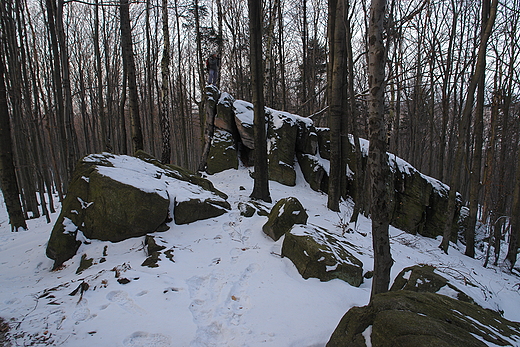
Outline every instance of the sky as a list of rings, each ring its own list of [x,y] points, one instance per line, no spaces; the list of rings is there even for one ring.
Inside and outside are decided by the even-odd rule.
[[[317,279],[303,279],[290,259],[280,257],[284,237],[275,242],[264,234],[262,228],[268,217],[256,215],[247,219],[239,214],[238,203],[247,202],[254,183],[247,168],[242,166],[237,170],[229,170],[207,177],[220,190],[227,194],[232,210],[221,216],[184,225],[176,225],[171,221],[169,231],[152,234],[158,244],[173,252],[172,260],[161,254],[157,268],[141,266],[147,256],[144,249],[144,236],[115,243],[85,239],[77,254],[58,271],[51,271],[54,262],[45,256],[46,244],[58,213],[52,214],[52,223],[47,224],[44,218],[28,220],[28,231],[11,232],[2,198],[0,208],[0,316],[10,323],[10,337],[14,345],[49,346],[227,346],[317,347],[325,345],[342,316],[352,307],[367,305],[370,297],[371,280],[366,278],[359,288],[340,280],[321,282]],[[481,306],[502,312],[508,320],[520,321],[520,278],[508,274],[499,267],[483,268],[483,253],[477,252],[477,259],[466,258],[462,244],[451,244],[448,256],[439,249],[440,239],[432,239],[390,228],[392,257],[395,261],[391,273],[392,281],[403,268],[417,264],[431,264],[452,284],[470,296]],[[324,228],[358,247],[355,254],[363,263],[363,273],[372,270],[371,221],[362,215],[351,233],[342,233],[352,211],[351,202],[343,202],[339,214],[326,209],[327,195],[310,189],[296,164],[297,177],[296,186],[290,187],[270,181],[270,192],[274,203],[265,205],[270,208],[281,198],[296,197],[305,208],[309,217],[307,224]],[[141,174],[149,174],[149,166],[126,160],[127,176],[118,176],[121,181],[130,182]],[[95,260],[90,268],[76,275],[83,254]],[[469,280],[477,286],[465,285]]]

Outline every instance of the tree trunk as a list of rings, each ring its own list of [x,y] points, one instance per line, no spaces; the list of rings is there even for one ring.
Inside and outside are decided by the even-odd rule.
[[[63,20],[64,0],[59,0],[56,9],[56,29],[59,46],[60,60],[62,72],[62,83],[64,102],[64,121],[66,140],[67,156],[66,158],[69,177],[71,177],[75,167],[79,155],[78,148],[78,144],[76,132],[74,126],[74,121],[70,75],[69,57],[65,34],[65,30],[63,26]]]
[[[467,136],[470,129],[469,125],[475,97],[475,91],[481,77],[484,73],[487,43],[493,27],[497,10],[498,0],[493,0],[490,9],[490,13],[488,21],[482,35],[477,58],[476,68],[468,88],[467,96],[461,120],[455,157],[453,163],[453,170],[450,181],[450,188],[448,200],[448,206],[446,212],[446,223],[444,227],[443,238],[440,247],[447,255],[451,236],[452,226],[456,208],[456,197],[457,189],[463,167],[463,152]]]
[[[506,262],[509,269],[512,270],[515,264],[517,259],[518,243],[518,236],[520,232],[520,150],[517,150],[517,164],[513,197],[513,201],[511,215],[510,237],[508,251],[506,258]]]
[[[96,61],[96,74],[97,90],[98,110],[100,122],[102,150],[108,152],[112,152],[112,147],[111,143],[110,132],[107,125],[106,118],[105,108],[103,96],[103,87],[102,64],[100,47],[99,43],[100,39],[99,30],[99,0],[95,0],[95,7],[94,36],[93,40],[94,42],[94,50]]]
[[[136,70],[133,49],[132,37],[130,21],[129,6],[129,0],[120,0],[120,14],[121,36],[121,40],[123,59],[123,64],[125,65],[128,85],[131,129],[133,149],[134,154],[138,150],[143,150],[143,139],[140,116],[137,85]]]
[[[481,185],[480,181],[481,177],[482,152],[483,140],[483,121],[484,105],[485,83],[485,66],[486,62],[484,58],[483,63],[483,73],[479,77],[475,112],[474,131],[474,148],[471,167],[470,178],[469,216],[469,223],[467,227],[465,235],[466,241],[466,246],[465,255],[473,258],[475,255],[475,231],[479,206],[479,196]],[[482,2],[482,25],[481,36],[482,38],[486,27],[489,14],[489,8],[490,0],[486,0]]]
[[[4,77],[5,73],[5,67],[4,52],[2,48],[4,42],[0,41],[0,187],[2,190],[4,199],[9,217],[9,221],[12,231],[17,231],[21,228],[28,230],[26,225],[20,201],[20,197],[13,155],[13,148],[9,115],[9,110],[7,100],[6,86]]]
[[[162,76],[161,93],[161,108],[160,121],[162,137],[162,148],[161,161],[166,164],[170,162],[171,152],[170,131],[169,108],[169,86],[170,64],[170,38],[169,33],[167,0],[162,0],[162,26],[164,46],[163,50],[163,54],[161,62],[161,72]]]
[[[368,57],[369,64],[368,69],[369,91],[368,100],[369,122],[369,142],[368,170],[370,175],[372,232],[374,259],[374,274],[371,295],[371,299],[377,294],[387,292],[390,280],[390,272],[393,261],[391,257],[388,231],[389,227],[388,194],[386,185],[389,180],[389,174],[388,159],[386,151],[386,129],[384,119],[385,62],[386,64],[386,57],[383,37],[386,0],[372,0],[368,31],[368,40],[369,44]]]
[[[265,113],[263,89],[264,79],[262,48],[262,1],[256,0],[248,0],[250,37],[250,54],[251,76],[252,81],[251,85],[252,89],[254,109],[254,165],[255,169],[254,174],[254,186],[250,198],[257,199],[267,202],[271,202],[269,189],[267,148],[265,124]]]
[[[330,46],[333,47],[333,57],[329,60],[332,62],[330,83],[331,83],[329,106],[330,150],[330,168],[327,207],[333,211],[339,212],[339,205],[343,192],[344,185],[342,183],[345,173],[345,164],[342,145],[342,141],[344,133],[344,124],[343,120],[345,111],[346,87],[346,29],[345,25],[346,11],[345,0],[337,0],[333,6],[331,15],[336,17],[333,19],[334,28],[330,27],[331,30],[329,38],[333,40]]]

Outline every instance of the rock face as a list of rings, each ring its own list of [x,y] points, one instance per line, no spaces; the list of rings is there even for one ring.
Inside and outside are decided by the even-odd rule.
[[[171,216],[184,222],[190,222],[194,220],[214,217],[226,212],[230,207],[226,200],[227,196],[214,188],[210,182],[177,167],[164,165],[140,151],[140,158],[106,153],[86,156],[79,162],[69,185],[69,190],[63,202],[61,212],[53,228],[46,250],[47,256],[55,261],[55,268],[75,255],[80,243],[77,239],[77,235],[80,231],[86,238],[117,242],[130,238],[168,229],[167,223],[171,220]],[[187,221],[185,215],[191,216]]]
[[[230,94],[223,92],[220,97],[216,106],[216,114],[214,122],[215,127],[226,131],[232,134],[236,134],[238,130],[235,121],[235,116],[233,104],[234,104],[235,100]]]
[[[356,287],[360,286],[363,281],[363,263],[350,252],[355,247],[339,237],[325,230],[303,225],[295,225],[290,232],[286,233],[283,243],[282,250],[282,256],[287,257],[293,262],[303,278],[307,279],[311,277],[320,279],[322,281],[328,281],[334,279],[341,279]]]
[[[242,144],[250,150],[254,150],[253,124],[254,114],[253,104],[242,100],[238,100],[234,102],[235,114],[235,118],[236,124]]]
[[[268,122],[267,139],[268,137],[267,147],[268,157],[269,179],[288,186],[294,186],[296,183],[296,173],[294,167],[296,145],[296,140],[298,132],[298,128],[294,119],[284,112],[280,112],[268,109],[267,116]]]
[[[234,138],[230,132],[220,129],[216,129],[213,136],[208,158],[207,163],[206,172],[209,174],[213,174],[230,169],[238,169],[238,154],[235,145]]]
[[[423,293],[402,290],[376,295],[368,306],[362,307],[354,307],[347,312],[341,320],[328,342],[326,347],[364,347],[369,345],[376,347],[388,347],[392,346],[407,347],[439,347],[443,346],[450,347],[486,346],[490,344],[501,346],[514,346],[520,344],[520,323],[509,321],[503,318],[496,312],[484,309],[474,304],[461,301],[442,295],[430,293]],[[370,344],[365,339],[370,338]]]
[[[312,189],[316,191],[328,192],[328,168],[324,167],[324,166],[320,160],[320,158],[314,155],[301,153],[297,153],[297,157],[300,168],[305,179]]]
[[[316,128],[311,119],[266,108],[266,121],[268,153],[269,179],[293,187],[296,183],[295,157],[304,178],[313,190],[327,192],[329,181],[328,176],[330,164],[330,131],[326,128]],[[443,227],[446,223],[446,215],[449,187],[430,177],[423,175],[410,165],[396,156],[389,154],[389,163],[391,170],[391,178],[388,185],[391,225],[407,232],[430,237],[436,237],[443,234]],[[206,171],[211,174],[239,166],[237,157],[247,166],[252,165],[254,160],[253,120],[254,116],[252,103],[240,100],[234,100],[228,93],[222,93],[216,107],[215,127],[221,130],[215,133]],[[356,180],[361,180],[362,201],[358,201],[360,210],[366,212],[370,211],[370,203],[366,195],[368,188],[366,169],[368,154],[368,141],[360,139],[362,172],[355,172],[357,167],[353,138],[350,136],[351,151],[347,150],[346,157],[349,169],[346,190],[343,194],[355,197]],[[458,201],[457,211],[454,217],[452,240],[456,241],[461,217],[461,201]]]
[[[435,273],[435,269],[433,266],[425,265],[416,265],[414,266],[403,269],[396,278],[390,290],[393,291],[402,290],[406,290],[418,292],[426,292],[442,294],[465,302],[474,303],[473,299],[453,285],[449,283],[447,279],[440,275]]]
[[[268,217],[268,221],[264,224],[263,229],[264,233],[276,241],[287,232],[296,224],[306,224],[308,216],[304,208],[299,201],[299,200],[293,197],[290,197],[279,200],[272,209]]]

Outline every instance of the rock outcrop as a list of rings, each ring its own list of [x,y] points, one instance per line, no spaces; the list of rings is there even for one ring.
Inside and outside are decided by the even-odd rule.
[[[393,291],[402,290],[406,290],[418,292],[425,292],[436,293],[452,297],[452,298],[467,302],[474,303],[473,299],[459,289],[455,285],[450,284],[448,280],[439,274],[435,273],[435,267],[428,265],[415,265],[415,266],[404,268],[396,278],[390,290]]]
[[[137,157],[105,153],[86,156],[79,162],[69,185],[68,193],[62,204],[62,210],[53,228],[46,250],[47,256],[55,261],[55,268],[75,255],[80,243],[78,233],[82,233],[85,238],[116,242],[154,232],[167,230],[172,217],[178,224],[192,222],[196,220],[214,217],[225,213],[230,207],[226,200],[227,196],[215,189],[210,182],[175,166],[165,165],[141,151]]]
[[[382,347],[398,346],[403,347],[433,346],[459,347],[496,345],[501,346],[517,346],[520,342],[520,323],[508,321],[502,317],[496,312],[482,308],[474,304],[461,301],[442,295],[430,293],[421,293],[403,290],[376,295],[368,306],[351,308],[343,317],[327,343],[327,347],[363,347],[367,346]]]
[[[289,258],[294,264],[303,278],[307,279],[311,277],[320,279],[322,281],[328,281],[334,279],[341,279],[356,287],[360,286],[363,281],[363,263],[352,254],[355,246],[340,237],[325,230],[314,227],[301,225],[295,225],[285,236],[282,247],[282,256]]]
[[[264,233],[276,241],[286,233],[290,231],[295,224],[306,224],[308,216],[304,208],[298,199],[294,197],[290,197],[279,200],[272,209],[268,216],[268,220],[262,227]]]
[[[311,119],[284,112],[265,108],[268,150],[269,179],[290,186],[296,185],[296,161],[304,177],[313,190],[328,192],[330,159],[330,131],[326,128],[316,128]],[[446,215],[449,187],[441,182],[423,174],[395,155],[389,154],[389,164],[392,176],[388,186],[391,225],[407,232],[430,237],[436,237],[443,234],[443,228],[446,223]],[[212,103],[217,115],[214,124],[217,129],[213,138],[206,171],[210,174],[237,167],[239,157],[245,166],[253,165],[254,153],[253,126],[254,113],[252,103],[240,100],[234,100],[228,93],[221,93],[218,103]],[[365,193],[368,189],[366,177],[366,167],[368,155],[368,141],[360,139],[361,165],[361,172],[355,172],[357,167],[352,136],[350,143],[351,150],[345,153],[349,168],[346,189],[342,194],[356,197],[355,188],[361,189],[362,201],[357,201],[359,210],[367,212],[370,210],[370,202]],[[453,222],[453,241],[456,240],[461,219],[461,207],[462,203],[459,199]],[[361,184],[358,188],[358,180]]]

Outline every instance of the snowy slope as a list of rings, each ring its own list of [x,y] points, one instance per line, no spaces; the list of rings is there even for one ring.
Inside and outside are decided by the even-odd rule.
[[[52,228],[43,218],[28,221],[29,231],[11,233],[4,204],[0,209],[0,316],[9,321],[14,345],[99,346],[304,346],[324,346],[341,317],[350,307],[367,305],[372,281],[367,280],[357,289],[340,280],[321,282],[316,279],[303,280],[291,261],[279,256],[283,238],[276,243],[264,235],[261,229],[267,217],[244,218],[238,213],[237,204],[248,199],[253,183],[246,168],[239,168],[208,177],[217,188],[228,194],[233,211],[217,218],[180,226],[172,224],[169,231],[154,234],[157,243],[173,251],[173,262],[162,255],[157,269],[140,266],[146,257],[143,244],[144,237],[116,243],[93,241],[80,247],[78,254],[59,271],[51,272],[52,261],[45,256],[45,247]],[[391,228],[392,254],[395,262],[391,273],[394,278],[403,267],[421,263],[438,266],[440,273],[484,307],[503,311],[506,318],[520,322],[519,278],[505,274],[499,269],[483,269],[481,260],[465,258],[455,244],[447,257],[438,249],[440,241],[407,234]],[[326,195],[312,191],[300,175],[294,188],[270,182],[271,194],[274,202],[284,197],[295,196],[301,201],[309,216],[308,223],[318,225],[338,234],[342,233],[341,224],[350,218],[351,205],[344,203],[340,214],[326,210]],[[370,221],[361,216],[355,232],[344,234],[348,241],[359,247],[357,256],[364,264],[364,272],[372,270]],[[82,254],[94,259],[94,265],[80,274],[76,273]],[[465,279],[477,284],[477,287],[465,286]]]

